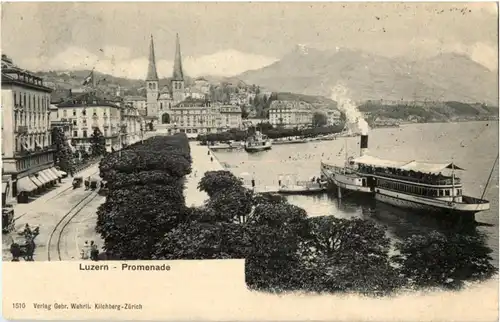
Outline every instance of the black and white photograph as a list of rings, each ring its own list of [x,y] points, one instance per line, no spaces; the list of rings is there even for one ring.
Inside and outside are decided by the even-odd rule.
[[[498,279],[499,245],[498,212],[499,157],[498,4],[494,2],[447,3],[391,2],[269,3],[67,2],[3,2],[1,23],[2,193],[2,261],[25,265],[47,262],[72,261],[83,271],[101,269],[113,262],[132,261],[138,271],[162,269],[149,261],[244,259],[247,291],[280,296],[297,293],[309,295],[351,294],[379,298],[424,291],[461,291]]]

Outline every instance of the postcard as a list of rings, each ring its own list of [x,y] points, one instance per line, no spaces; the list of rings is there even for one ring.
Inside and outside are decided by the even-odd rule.
[[[12,3],[2,3],[2,274],[4,319],[52,320],[377,321],[492,321],[498,319],[498,212],[499,152],[498,3],[252,2],[102,2]]]

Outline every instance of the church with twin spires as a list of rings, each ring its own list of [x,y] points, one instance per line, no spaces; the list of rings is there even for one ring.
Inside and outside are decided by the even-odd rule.
[[[160,87],[156,64],[153,35],[151,35],[149,54],[148,72],[146,78],[146,114],[145,118],[156,127],[163,125],[165,127],[170,127],[171,123],[172,107],[185,100],[186,96],[186,92],[185,83],[182,65],[182,60],[178,33],[176,36],[176,45],[174,65],[172,78],[169,86]]]

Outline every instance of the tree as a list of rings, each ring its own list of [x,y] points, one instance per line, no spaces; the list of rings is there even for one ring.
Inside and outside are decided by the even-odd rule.
[[[261,289],[275,291],[282,291],[299,289],[302,282],[301,263],[298,252],[301,241],[308,233],[305,210],[287,203],[278,201],[271,201],[258,204],[247,222],[250,245],[246,260],[246,281],[248,286],[255,289]]]
[[[106,144],[105,139],[102,133],[98,127],[95,127],[91,137],[90,139],[91,147],[91,155],[94,157],[103,156],[106,152]]]
[[[100,161],[100,176],[109,183],[109,192],[105,203],[99,207],[96,230],[104,240],[104,248],[112,258],[126,260],[140,259],[145,260],[153,258],[157,252],[157,244],[163,240],[164,236],[181,224],[185,222],[191,212],[185,205],[185,201],[183,193],[185,175],[191,172],[191,159],[188,138],[183,134],[178,134],[171,136],[161,136],[148,139],[141,144],[133,144],[121,153],[120,158],[116,152],[107,155]]]
[[[217,171],[209,171],[205,173],[203,178],[199,181],[198,185],[198,189],[207,193],[210,198],[211,198],[217,193],[222,190],[234,187],[242,187],[242,182],[235,176],[231,172],[224,170]]]
[[[55,146],[54,163],[57,166],[63,171],[70,173],[74,172],[73,157],[73,153],[70,147],[62,128],[58,127],[52,128],[52,141]]]
[[[154,259],[217,259],[240,258],[245,258],[247,250],[249,245],[245,226],[239,224],[229,223],[219,223],[191,222],[182,224],[167,234],[157,246],[157,252]]]
[[[411,287],[439,287],[456,288],[461,287],[466,280],[482,280],[490,277],[496,272],[496,268],[491,264],[491,255],[492,250],[485,245],[485,237],[480,234],[449,233],[445,234],[435,231],[427,235],[415,235],[395,245],[400,254],[394,257],[395,262],[401,265],[400,270],[402,275],[409,280]]]
[[[315,127],[322,127],[327,125],[327,117],[324,113],[318,112],[313,113],[312,124]]]
[[[389,254],[390,240],[385,234],[385,230],[372,222],[362,219],[343,219],[330,216],[308,218],[310,230],[308,235],[300,250],[303,263],[303,269],[307,275],[305,288],[312,291],[324,292],[347,291],[353,291],[372,294],[377,293],[387,293],[401,286],[402,282],[395,269],[391,266]]]

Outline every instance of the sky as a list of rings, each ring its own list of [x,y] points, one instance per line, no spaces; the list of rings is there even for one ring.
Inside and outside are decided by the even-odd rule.
[[[250,69],[257,69],[275,62],[299,44],[325,50],[338,47],[362,50],[389,57],[401,57],[413,60],[433,56],[445,51],[465,54],[491,70],[498,70],[498,9],[495,3],[273,3],[140,3],[128,2],[88,3],[82,2],[60,3],[2,3],[1,37],[2,53],[11,57],[18,66],[31,70],[54,70],[95,69],[115,76],[142,79],[146,76],[150,34],[154,36],[159,77],[171,76],[175,46],[175,34],[179,33],[185,73],[191,76],[209,75],[232,76]]]

